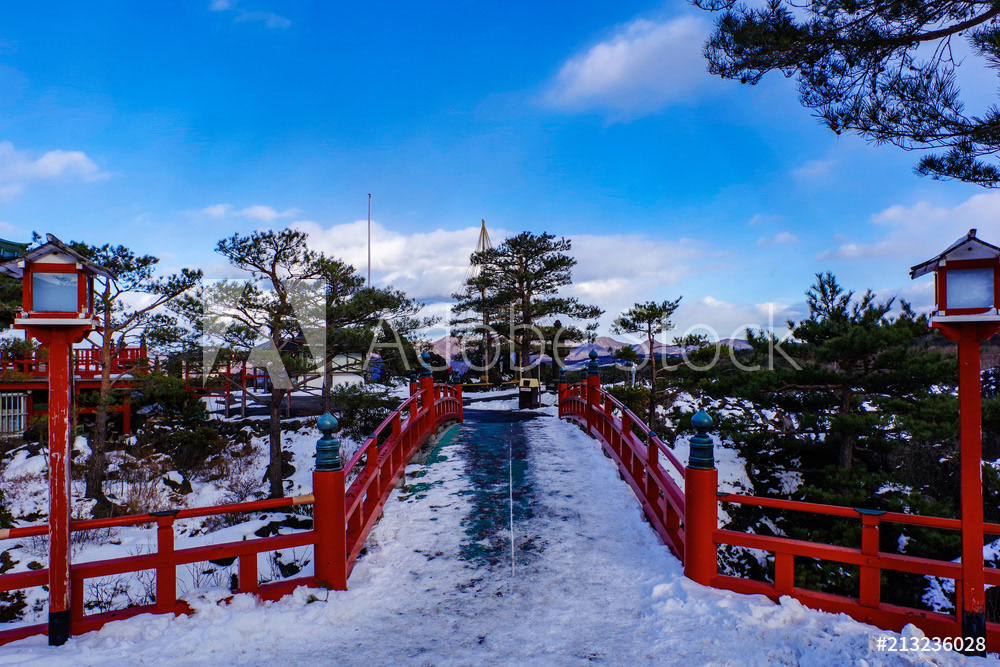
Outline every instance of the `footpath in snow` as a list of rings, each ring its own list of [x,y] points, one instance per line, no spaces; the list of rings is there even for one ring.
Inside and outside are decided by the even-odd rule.
[[[517,400],[477,403],[466,411],[466,424],[451,429],[425,465],[407,468],[408,489],[390,500],[344,593],[302,588],[276,604],[239,594],[228,605],[218,603],[229,591],[204,591],[187,599],[197,611],[192,617],[142,616],[110,624],[100,631],[74,638],[62,648],[49,648],[41,636],[0,647],[0,665],[27,663],[58,665],[151,664],[164,665],[215,664],[432,665],[507,664],[818,665],[985,664],[989,661],[947,653],[885,653],[870,649],[870,637],[890,634],[841,616],[812,611],[785,597],[782,603],[705,588],[683,578],[681,566],[643,520],[636,500],[594,440],[551,414],[551,407],[533,415],[512,410]]]

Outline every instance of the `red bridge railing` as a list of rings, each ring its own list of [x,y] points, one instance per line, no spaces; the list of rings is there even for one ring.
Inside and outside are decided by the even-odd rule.
[[[46,350],[33,350],[26,352],[0,352],[0,373],[4,373],[35,378],[48,378],[48,362]],[[111,350],[111,374],[116,377],[124,373],[143,371],[147,370],[148,357],[146,347],[124,347]],[[103,368],[100,358],[100,348],[80,348],[73,350],[73,372],[76,377],[84,379],[93,379],[100,376]]]
[[[684,563],[685,575],[701,584],[742,593],[765,595],[774,600],[786,594],[813,608],[848,615],[860,621],[897,632],[910,622],[932,637],[963,637],[961,589],[965,576],[963,564],[884,552],[879,549],[879,527],[887,523],[959,531],[963,528],[960,520],[723,493],[719,492],[714,463],[707,467],[682,466],[672,452],[629,410],[601,388],[595,367],[585,382],[559,385],[559,416],[577,423],[601,444],[635,494],[651,524],[666,545]],[[861,544],[856,548],[720,529],[718,525],[719,502],[858,520],[861,525]],[[882,602],[882,572],[891,571],[936,577],[956,582],[955,613],[948,614]],[[836,595],[795,586],[796,559],[817,559],[859,567],[858,596]],[[719,574],[718,547],[726,545],[764,551],[774,555],[773,582]],[[1000,623],[985,622],[986,650],[1000,652]],[[967,567],[982,567],[987,586],[1000,586],[1000,569],[984,567],[982,562]],[[1000,535],[1000,524],[984,524],[984,535]]]
[[[252,593],[262,599],[276,600],[301,585],[346,590],[348,577],[369,534],[384,505],[412,457],[440,425],[462,419],[461,386],[434,385],[430,376],[411,386],[411,396],[381,424],[341,470],[314,473],[313,493],[294,497],[119,517],[71,522],[71,532],[157,524],[155,551],[147,554],[104,560],[73,563],[70,568],[72,633],[77,634],[101,628],[107,622],[146,613],[191,613],[190,607],[177,597],[177,567],[207,561],[238,560],[238,572],[231,593]],[[174,523],[178,520],[226,514],[242,514],[295,506],[313,506],[313,528],[289,534],[185,548],[175,545]],[[85,613],[87,580],[145,571],[155,571],[155,600],[149,604],[99,613]],[[314,575],[288,578],[261,585],[258,564],[258,554],[309,546],[313,547]],[[0,575],[0,592],[43,586],[49,584],[49,568]],[[0,628],[0,644],[47,632],[46,623]],[[44,524],[0,530],[0,540],[47,536],[48,525]]]

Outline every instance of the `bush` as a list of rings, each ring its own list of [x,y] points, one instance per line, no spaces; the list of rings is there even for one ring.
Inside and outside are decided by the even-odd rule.
[[[6,506],[4,500],[4,494],[2,489],[0,489],[0,528],[9,528],[13,526],[13,518]]]
[[[331,392],[331,401],[340,414],[338,420],[343,434],[354,440],[361,440],[373,433],[378,426],[398,405],[399,400],[387,389],[370,385],[357,385],[337,388]]]
[[[149,408],[149,414],[154,418],[161,421],[188,424],[205,421],[208,416],[204,403],[189,393],[182,378],[166,376],[160,373],[151,373],[140,378],[133,397],[133,402],[137,408]]]

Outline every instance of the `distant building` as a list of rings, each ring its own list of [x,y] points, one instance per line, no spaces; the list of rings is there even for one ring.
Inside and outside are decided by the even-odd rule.
[[[0,239],[0,259],[6,259],[20,256],[24,254],[29,245],[28,243],[20,243],[3,239]]]

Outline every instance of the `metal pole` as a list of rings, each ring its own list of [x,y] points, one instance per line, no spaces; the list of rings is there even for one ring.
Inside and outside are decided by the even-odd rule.
[[[367,244],[368,258],[368,287],[371,288],[371,195],[369,192],[368,197],[368,240]]]

